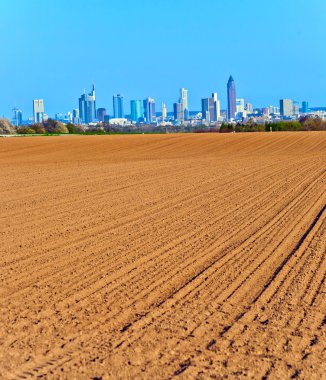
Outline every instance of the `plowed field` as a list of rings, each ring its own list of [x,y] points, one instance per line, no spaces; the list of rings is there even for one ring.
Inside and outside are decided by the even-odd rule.
[[[325,379],[326,369],[325,341],[326,309],[325,293],[326,209],[326,133],[301,133],[178,135],[98,136],[23,138],[0,139],[0,219],[0,379],[44,378],[49,379],[243,379]]]

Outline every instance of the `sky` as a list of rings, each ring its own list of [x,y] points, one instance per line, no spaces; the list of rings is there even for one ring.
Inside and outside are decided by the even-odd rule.
[[[112,95],[117,92],[125,96],[125,109],[129,112],[129,99],[143,99],[151,95],[156,101],[158,111],[163,100],[171,112],[174,101],[178,101],[180,88],[185,86],[189,91],[189,106],[191,110],[201,110],[201,98],[209,97],[212,92],[218,92],[222,108],[226,108],[226,84],[230,74],[235,79],[238,97],[244,98],[256,107],[278,105],[280,98],[290,98],[297,101],[308,100],[311,106],[326,106],[326,21],[326,0],[137,0],[0,0],[0,46],[1,50],[0,67],[0,114],[10,117],[12,108],[16,106],[22,110],[24,119],[32,115],[32,99],[38,98],[44,99],[46,113],[51,116],[58,112],[64,113],[78,107],[78,98],[85,89],[89,92],[95,82],[97,93],[97,107],[105,107],[112,114]]]

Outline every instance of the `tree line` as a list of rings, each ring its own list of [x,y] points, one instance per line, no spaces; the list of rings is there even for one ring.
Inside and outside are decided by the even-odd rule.
[[[37,123],[26,126],[15,127],[6,119],[0,119],[0,135],[20,134],[25,135],[34,134],[38,135],[73,134],[92,134],[145,133],[212,133],[249,132],[294,131],[326,131],[326,121],[318,117],[309,117],[304,117],[297,121],[287,121],[267,122],[264,124],[259,124],[250,119],[244,123],[222,123],[220,127],[216,126],[199,125],[195,126],[189,125],[165,126],[147,125],[146,124],[140,125],[120,126],[107,123],[101,123],[87,127],[82,125],[75,125],[71,123],[65,124],[57,120],[49,119],[41,123]]]

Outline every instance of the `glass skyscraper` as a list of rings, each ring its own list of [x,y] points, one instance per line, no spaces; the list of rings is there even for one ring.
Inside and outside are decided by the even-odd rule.
[[[138,122],[140,118],[144,117],[143,116],[143,113],[142,104],[141,100],[132,100],[130,101],[131,113],[131,121],[136,122]]]
[[[234,80],[232,76],[230,76],[230,77],[227,84],[227,90],[228,110],[228,120],[234,119],[236,114],[236,89]]]
[[[123,95],[118,94],[113,96],[113,110],[114,118],[124,118],[125,114],[124,113],[124,100]]]
[[[82,122],[86,124],[90,123],[95,121],[97,115],[96,114],[96,100],[95,89],[95,85],[93,85],[92,91],[87,95],[85,90],[83,95],[79,98],[79,117]]]
[[[34,122],[37,123],[42,123],[44,120],[44,103],[43,99],[34,99],[33,102],[33,106]]]
[[[155,122],[156,115],[155,108],[155,100],[152,98],[149,97],[143,101],[144,111],[144,118],[145,118],[147,123],[151,123]]]

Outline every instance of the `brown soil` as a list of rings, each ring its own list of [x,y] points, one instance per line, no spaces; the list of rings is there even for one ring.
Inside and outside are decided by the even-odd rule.
[[[270,134],[95,136],[0,139],[1,194],[0,227],[0,377],[6,379],[44,378],[49,379],[209,379],[291,379],[325,379],[325,336],[326,166],[326,133],[312,133],[274,133]]]

